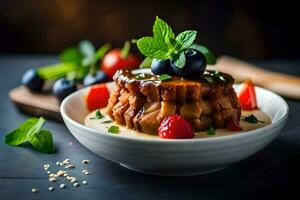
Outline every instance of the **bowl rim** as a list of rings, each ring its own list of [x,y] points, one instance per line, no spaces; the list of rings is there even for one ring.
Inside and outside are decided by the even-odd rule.
[[[273,129],[286,121],[289,113],[289,108],[287,102],[279,95],[271,91],[261,87],[256,86],[254,88],[270,94],[278,98],[284,108],[284,112],[275,122],[260,128],[235,134],[221,136],[213,137],[202,138],[180,139],[158,139],[146,138],[148,139],[123,136],[122,135],[110,134],[107,132],[102,132],[88,127],[72,119],[66,112],[66,107],[67,103],[79,93],[83,93],[82,98],[84,100],[84,91],[88,90],[89,87],[81,89],[73,93],[65,98],[62,102],[60,106],[60,112],[65,124],[69,123],[76,127],[77,127],[85,131],[91,132],[95,134],[99,134],[101,136],[108,137],[112,139],[117,139],[126,141],[131,142],[135,142],[158,143],[185,143],[190,144],[202,142],[212,142],[225,141],[244,138],[253,136],[260,133],[269,131]],[[239,84],[234,84],[237,85]]]

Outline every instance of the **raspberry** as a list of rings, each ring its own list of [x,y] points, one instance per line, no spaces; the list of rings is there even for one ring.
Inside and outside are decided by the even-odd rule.
[[[192,125],[186,120],[182,117],[179,115],[175,114],[167,117],[162,121],[158,129],[158,133],[161,138],[175,139],[184,138],[193,138],[194,136],[194,131]]]
[[[227,123],[227,129],[230,131],[242,131],[243,129],[240,125],[238,121],[236,119],[232,118],[230,118]]]

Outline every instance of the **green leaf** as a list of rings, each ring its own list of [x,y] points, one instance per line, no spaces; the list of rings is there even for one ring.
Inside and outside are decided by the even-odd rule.
[[[42,117],[40,117],[36,123],[27,131],[27,139],[30,140],[31,138],[32,137],[40,131],[45,121],[46,120]]]
[[[45,130],[41,130],[42,127],[45,121],[46,120],[42,117],[38,118],[31,118],[22,123],[17,129],[10,133],[5,136],[5,143],[7,144],[14,145],[18,145],[23,143],[24,142],[29,141],[37,150],[42,152],[49,153],[53,152],[54,147],[51,132]]]
[[[121,54],[122,58],[127,58],[130,52],[131,43],[128,41],[127,40],[124,44],[123,48],[121,50]]]
[[[152,37],[141,37],[137,42],[137,46],[141,53],[145,56],[151,58],[161,59],[164,60],[169,58],[169,54],[167,50],[163,49],[165,48],[159,45],[161,45],[157,40]]]
[[[81,62],[81,65],[87,67],[94,63],[94,57],[84,57]]]
[[[159,41],[160,45],[161,46],[165,46],[163,47],[167,48],[171,45],[170,40],[170,38],[175,38],[175,36],[174,32],[173,32],[171,27],[164,21],[157,16],[155,22],[153,26],[153,35],[155,39]]]
[[[162,74],[157,78],[161,81],[165,81],[168,80],[172,78],[173,77],[167,74]]]
[[[255,123],[253,124],[258,123],[264,123],[264,121],[258,120],[256,116],[252,114],[250,115],[248,115],[248,116],[244,118],[244,122],[245,121],[249,123]]]
[[[192,45],[197,35],[197,32],[192,30],[188,30],[183,32],[181,32],[176,38],[176,42],[177,40],[178,45],[175,46],[177,47],[179,51],[187,48]],[[179,45],[179,49],[178,47]]]
[[[188,48],[192,48],[197,50],[204,54],[204,55],[206,59],[207,64],[214,65],[216,62],[216,58],[210,50],[206,47],[202,45],[196,44],[195,43],[193,44]]]
[[[96,51],[95,55],[95,59],[97,60],[102,59],[107,52],[111,47],[111,45],[107,43],[103,45]]]
[[[140,68],[150,68],[152,63],[152,60],[154,59],[147,57],[141,62],[141,63],[139,67]]]
[[[27,141],[27,133],[32,127],[33,126],[37,123],[39,119],[37,118],[30,118],[24,122],[18,127],[13,131],[9,133],[5,136],[5,143],[11,145],[19,145],[26,141]]]
[[[180,55],[178,55],[174,58],[174,62],[175,66],[179,68],[183,68],[186,62],[186,58],[184,52],[182,51],[178,54]]]
[[[110,126],[108,130],[109,133],[118,134],[119,132],[120,131],[118,126],[113,126],[115,125],[111,126]]]
[[[52,137],[52,133],[50,131],[44,130],[42,130],[31,136],[29,140],[30,142],[38,151],[46,153],[53,153],[54,149],[53,141]]]
[[[74,47],[69,47],[71,48],[68,48],[62,51],[62,53],[60,53],[59,58],[62,63],[73,63],[77,65],[79,65],[80,64],[83,57],[83,55],[78,49]]]
[[[82,40],[84,41],[80,41],[79,45],[79,49],[80,51],[84,56],[85,57],[94,57],[95,53],[95,48],[91,42],[87,40]]]
[[[92,120],[98,119],[102,119],[104,117],[98,108],[95,113],[95,116],[90,118]]]
[[[215,131],[213,127],[209,128],[211,129],[206,130],[207,135],[215,135]]]

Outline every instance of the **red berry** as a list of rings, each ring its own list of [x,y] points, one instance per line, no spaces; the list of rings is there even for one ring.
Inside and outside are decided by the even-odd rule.
[[[182,117],[179,115],[175,114],[167,117],[162,121],[158,129],[158,133],[161,138],[175,139],[182,138],[193,138],[194,136],[194,131],[192,125],[186,120]]]
[[[227,123],[227,129],[230,131],[242,131],[243,129],[240,125],[238,121],[236,119],[232,118],[230,118]]]

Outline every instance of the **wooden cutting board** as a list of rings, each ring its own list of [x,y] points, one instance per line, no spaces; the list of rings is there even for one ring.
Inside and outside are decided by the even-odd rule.
[[[217,64],[213,66],[209,66],[210,69],[214,69],[231,74],[235,78],[237,82],[241,82],[249,78],[253,80],[254,84],[264,87],[286,97],[300,100],[300,78],[293,76],[270,71],[258,67],[238,59],[227,56],[220,56],[218,60]],[[26,88],[22,86],[13,89],[9,92],[9,96],[12,101],[16,106],[20,110],[28,114],[35,116],[42,116],[46,118],[53,119],[58,121],[62,121],[62,118],[59,112],[59,103],[53,95],[49,94],[40,94],[32,93]]]

